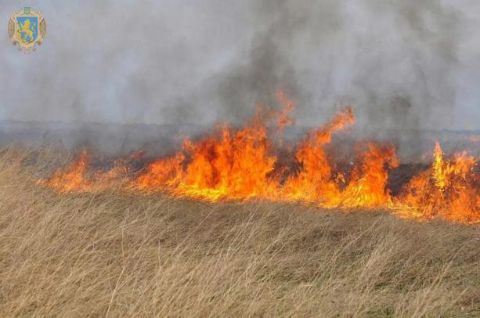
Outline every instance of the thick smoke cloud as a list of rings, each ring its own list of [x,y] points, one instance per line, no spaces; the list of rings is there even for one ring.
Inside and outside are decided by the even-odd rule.
[[[480,24],[480,4],[473,0],[404,0],[312,1],[308,0],[182,1],[125,0],[25,1],[21,3],[8,0],[0,3],[0,15],[6,28],[9,15],[20,6],[29,5],[41,11],[47,19],[48,32],[45,44],[32,54],[25,55],[17,51],[4,35],[0,49],[0,120],[118,123],[210,123],[218,120],[241,121],[251,114],[257,102],[273,104],[272,94],[279,88],[283,88],[298,101],[297,118],[301,125],[315,125],[322,122],[343,104],[353,104],[357,111],[360,127],[399,129],[480,129],[480,111],[477,104],[480,95],[475,88],[480,78],[480,42],[474,35]]]

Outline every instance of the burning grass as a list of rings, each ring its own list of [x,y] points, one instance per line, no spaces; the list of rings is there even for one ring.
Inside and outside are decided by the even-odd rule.
[[[120,186],[124,191],[134,193],[149,192],[166,193],[175,197],[184,197],[213,202],[252,201],[264,201],[315,205],[322,208],[348,209],[381,209],[401,217],[422,220],[437,218],[460,223],[480,223],[480,175],[478,171],[478,160],[466,151],[446,156],[439,143],[432,145],[431,161],[424,170],[419,171],[399,187],[398,193],[393,194],[389,182],[391,173],[401,165],[394,146],[369,140],[358,145],[351,150],[352,165],[343,170],[341,162],[335,161],[335,154],[328,151],[329,146],[336,146],[333,138],[355,123],[356,119],[352,108],[346,108],[320,127],[311,131],[295,144],[287,144],[281,135],[286,125],[293,124],[294,120],[289,115],[295,103],[280,91],[277,95],[278,103],[283,107],[283,111],[277,112],[260,108],[251,121],[241,128],[232,128],[225,124],[209,135],[194,141],[187,138],[179,151],[163,158],[153,160],[137,173],[129,173],[129,159],[122,159],[114,162],[110,170],[96,170],[89,167],[89,155],[84,151],[77,161],[40,182],[60,192],[90,192],[101,191]]]
[[[0,159],[0,316],[107,316],[111,317],[146,316],[175,317],[207,316],[212,317],[258,316],[375,317],[394,316],[403,317],[478,316],[480,312],[480,238],[478,226],[446,223],[439,220],[421,223],[397,218],[382,212],[350,213],[286,203],[217,203],[175,198],[161,194],[137,193],[111,186],[96,191],[60,193],[38,185],[35,181],[44,173],[59,165],[62,159],[48,151],[34,153],[13,148],[2,150]],[[439,165],[427,173],[450,174],[450,166]],[[431,196],[448,195],[445,190]]]

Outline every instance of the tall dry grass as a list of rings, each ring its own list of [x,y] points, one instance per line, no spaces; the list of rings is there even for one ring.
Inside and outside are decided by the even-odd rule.
[[[456,225],[436,222],[422,224],[398,219],[379,212],[338,213],[297,206],[262,203],[213,205],[158,196],[133,195],[114,191],[108,193],[60,195],[36,185],[33,180],[60,163],[64,156],[9,148],[0,153],[0,317],[7,317],[201,317],[276,316],[345,317],[475,317],[480,315],[480,232],[478,227]]]

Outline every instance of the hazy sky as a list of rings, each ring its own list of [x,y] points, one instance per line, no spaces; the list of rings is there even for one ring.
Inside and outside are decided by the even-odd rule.
[[[59,0],[25,1],[1,0],[0,6],[0,25],[5,28],[0,41],[0,119],[137,123],[208,122],[218,120],[239,120],[251,113],[256,102],[268,103],[276,88],[284,88],[299,103],[297,115],[301,124],[319,124],[343,104],[352,104],[356,107],[361,123],[381,127],[416,128],[480,129],[480,37],[480,2],[476,0],[347,0],[231,0],[134,0]],[[7,29],[9,15],[24,6],[30,6],[42,12],[47,22],[47,36],[43,45],[33,54],[20,53],[8,40]]]

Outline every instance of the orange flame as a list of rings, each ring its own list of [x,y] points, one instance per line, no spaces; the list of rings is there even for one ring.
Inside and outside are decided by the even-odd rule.
[[[92,187],[91,183],[87,180],[86,176],[87,172],[87,168],[89,161],[89,157],[87,151],[83,150],[80,154],[78,160],[62,171],[63,170],[56,171],[50,179],[43,181],[43,185],[44,184],[60,192],[74,192],[72,191],[84,192],[91,191]]]
[[[290,115],[296,104],[280,90],[276,96],[278,103],[283,106],[283,111],[266,114],[259,111],[250,123],[241,129],[235,129],[225,125],[210,135],[197,141],[185,139],[181,151],[168,157],[153,161],[137,174],[130,174],[128,168],[129,159],[116,161],[110,170],[89,172],[89,157],[85,151],[81,152],[79,159],[64,170],[58,171],[41,183],[61,192],[81,192],[104,191],[120,184],[123,189],[131,191],[165,192],[175,196],[187,197],[209,201],[232,200],[268,200],[282,202],[304,202],[327,208],[360,209],[384,209],[403,217],[428,220],[436,217],[456,222],[467,223],[480,223],[480,180],[476,167],[477,159],[465,153],[456,154],[450,159],[446,159],[440,144],[436,142],[431,167],[413,177],[404,185],[400,193],[393,196],[388,186],[389,172],[400,164],[393,146],[369,142],[365,150],[358,153],[350,169],[340,169],[338,164],[333,161],[326,148],[333,141],[333,135],[354,124],[355,116],[351,108],[344,109],[323,126],[310,132],[294,149],[291,160],[285,160],[284,155],[279,155],[278,149],[283,143],[283,139],[275,138],[287,126],[294,122]],[[276,127],[273,138],[267,124],[267,120],[274,120]],[[127,177],[129,182],[122,182]]]
[[[411,208],[411,213],[416,216],[428,219],[435,217],[439,217],[448,220],[466,223],[475,223],[480,221],[480,196],[478,184],[478,178],[474,172],[476,162],[475,158],[464,153],[456,154],[452,160],[446,161],[443,154],[440,144],[436,142],[432,166],[427,170],[416,176],[408,183],[399,199],[402,205],[405,205]]]
[[[278,90],[276,96],[277,100],[279,104],[283,106],[282,110],[279,114],[277,121],[277,124],[279,132],[282,133],[285,128],[286,127],[291,125],[294,124],[294,119],[290,117],[290,113],[295,109],[295,102],[288,97],[283,90]]]
[[[114,188],[121,178],[127,175],[127,170],[124,160],[119,160],[115,161],[112,168],[106,171],[96,171],[92,173],[89,173],[88,166],[90,162],[90,158],[86,150],[82,150],[77,160],[65,169],[56,171],[51,178],[39,182],[60,192],[83,192],[104,191],[110,188]]]
[[[388,146],[380,146],[370,143],[367,151],[363,154],[359,165],[355,166],[352,173],[352,179],[345,190],[342,194],[341,198],[343,201],[341,205],[352,208],[380,208],[391,207],[393,201],[387,188],[388,174],[389,169],[398,167],[399,164],[394,147]]]
[[[179,153],[169,158],[155,161],[149,165],[144,173],[134,180],[132,185],[140,189],[155,190],[168,190],[177,195],[194,197],[214,201],[221,199],[245,199],[257,197],[268,197],[276,192],[274,183],[269,181],[268,175],[273,171],[276,160],[273,156],[269,155],[270,146],[267,136],[267,129],[255,120],[251,125],[235,132],[228,127],[223,127],[220,132],[220,136],[213,135],[198,142],[184,141],[183,153]]]
[[[328,159],[324,146],[330,142],[334,133],[354,123],[355,119],[352,109],[349,108],[341,112],[323,127],[311,133],[307,138],[299,147],[296,153],[296,159],[301,166],[301,170],[296,174],[287,179],[283,188],[283,196],[288,200],[314,202],[321,202],[326,205],[330,205],[331,199],[339,196],[339,189],[334,177],[334,171]]]

